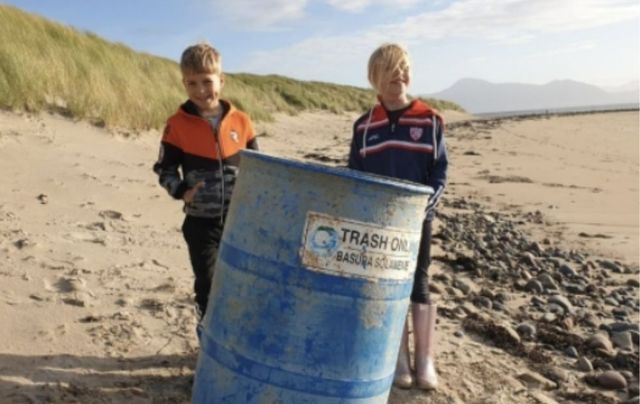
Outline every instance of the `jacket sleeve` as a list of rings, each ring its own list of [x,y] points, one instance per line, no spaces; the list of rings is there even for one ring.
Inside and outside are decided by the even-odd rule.
[[[351,142],[348,163],[348,168],[363,171],[364,167],[363,166],[363,159],[359,151],[359,148],[357,140],[357,127],[358,121],[354,122],[352,140]]]
[[[246,140],[247,138],[246,147],[248,149],[255,150],[259,150],[258,142],[254,127],[248,115],[246,117],[246,128],[245,126],[246,134]]]
[[[160,147],[160,151],[158,160],[153,167],[154,172],[158,175],[160,184],[174,199],[182,199],[183,196],[187,189],[187,184],[182,180],[179,169],[183,161],[184,152],[178,145],[176,138],[176,134],[172,132],[170,125],[166,125]]]
[[[432,166],[428,168],[428,180],[427,185],[433,188],[434,192],[430,199],[426,209],[427,219],[433,219],[435,209],[441,198],[447,182],[448,156],[444,134],[444,125],[441,119],[434,119],[435,124],[433,138],[434,136],[434,147],[433,162]]]

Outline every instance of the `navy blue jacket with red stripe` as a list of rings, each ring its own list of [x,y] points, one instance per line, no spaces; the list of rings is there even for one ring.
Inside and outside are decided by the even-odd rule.
[[[379,104],[355,121],[348,166],[353,169],[394,178],[411,181],[432,187],[434,191],[426,210],[428,221],[433,218],[434,210],[446,186],[448,159],[444,135],[444,121],[430,106],[419,100],[413,100],[408,108],[399,118],[397,124],[391,124],[383,106]]]

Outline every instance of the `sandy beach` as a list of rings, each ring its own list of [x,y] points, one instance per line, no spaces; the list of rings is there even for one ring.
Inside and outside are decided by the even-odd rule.
[[[441,387],[435,392],[391,390],[390,403],[486,403],[621,402],[638,396],[639,250],[639,114],[635,111],[484,120],[446,111],[448,148],[451,156],[450,184],[436,223],[432,290],[439,300],[438,359]],[[183,218],[180,203],[173,201],[159,185],[151,167],[157,157],[160,131],[136,134],[125,131],[110,131],[50,114],[31,115],[0,111],[0,168],[4,190],[0,202],[0,403],[189,403],[191,383],[198,350],[191,293],[192,275],[180,228]],[[354,116],[315,112],[296,116],[278,115],[274,122],[257,124],[261,149],[268,154],[330,165],[345,165]]]

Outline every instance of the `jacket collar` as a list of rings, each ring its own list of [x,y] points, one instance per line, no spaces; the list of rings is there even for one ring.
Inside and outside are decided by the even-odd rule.
[[[201,116],[198,111],[197,106],[190,100],[188,100],[179,107],[179,112],[188,116],[196,117],[201,118]],[[222,109],[222,115],[221,120],[228,115],[231,111],[235,109],[233,105],[228,101],[220,99],[220,105]]]

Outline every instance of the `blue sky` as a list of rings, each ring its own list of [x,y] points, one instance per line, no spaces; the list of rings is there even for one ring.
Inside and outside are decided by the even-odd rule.
[[[0,0],[5,3],[76,28],[93,32],[108,40],[121,42],[137,50],[177,60],[184,47],[204,39],[222,51],[224,71],[283,75],[300,79],[325,81],[366,87],[366,63],[371,52],[381,43],[392,41],[403,43],[410,50],[414,71],[411,93],[426,94],[442,90],[461,78],[470,77],[497,82],[517,82],[541,84],[558,79],[573,79],[605,87],[621,85],[638,79],[640,66],[640,3],[636,0],[157,0],[113,0],[97,1],[75,0]]]

